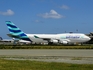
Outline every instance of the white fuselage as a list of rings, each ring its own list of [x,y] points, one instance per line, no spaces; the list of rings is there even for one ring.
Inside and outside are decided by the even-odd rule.
[[[89,37],[84,34],[80,33],[65,33],[61,34],[27,34],[28,37],[34,42],[42,43],[43,42],[47,42],[49,41],[44,39],[57,40],[62,42],[65,41],[69,43],[83,42],[89,41],[91,39]],[[40,38],[36,38],[34,37],[35,35],[39,37]]]

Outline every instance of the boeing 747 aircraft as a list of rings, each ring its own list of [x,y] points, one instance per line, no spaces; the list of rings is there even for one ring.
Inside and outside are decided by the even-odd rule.
[[[86,42],[90,40],[90,38],[89,37],[82,33],[69,33],[55,34],[27,34],[20,30],[15,24],[10,21],[6,21],[7,26],[10,32],[11,33],[7,35],[14,38],[16,38],[28,41],[33,42],[40,43],[44,42],[53,43],[60,43],[65,44],[72,43],[76,43],[79,42],[77,43]]]

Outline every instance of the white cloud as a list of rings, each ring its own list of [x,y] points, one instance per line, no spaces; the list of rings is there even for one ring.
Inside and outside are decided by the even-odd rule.
[[[39,23],[43,23],[43,21],[37,20],[36,20],[33,22]]]
[[[36,23],[37,21],[37,23],[41,21],[37,20],[35,20]]]
[[[65,17],[59,14],[54,10],[50,10],[50,12],[48,13],[40,14],[38,15],[44,18],[52,18],[59,19],[57,18],[61,18]]]
[[[14,12],[10,9],[9,9],[5,12],[0,11],[0,15],[9,16],[14,15]]]
[[[63,5],[59,7],[62,9],[66,9],[66,10],[70,9],[67,5]]]

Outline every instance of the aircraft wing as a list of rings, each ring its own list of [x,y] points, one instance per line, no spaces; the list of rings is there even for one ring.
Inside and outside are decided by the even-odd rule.
[[[41,38],[35,35],[33,36],[36,38],[37,38],[45,40],[51,40],[51,38]]]

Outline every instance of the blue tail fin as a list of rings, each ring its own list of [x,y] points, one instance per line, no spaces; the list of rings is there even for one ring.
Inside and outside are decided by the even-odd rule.
[[[12,37],[17,38],[24,40],[31,41],[25,33],[18,28],[15,24],[10,21],[6,21],[7,26],[9,30]]]

